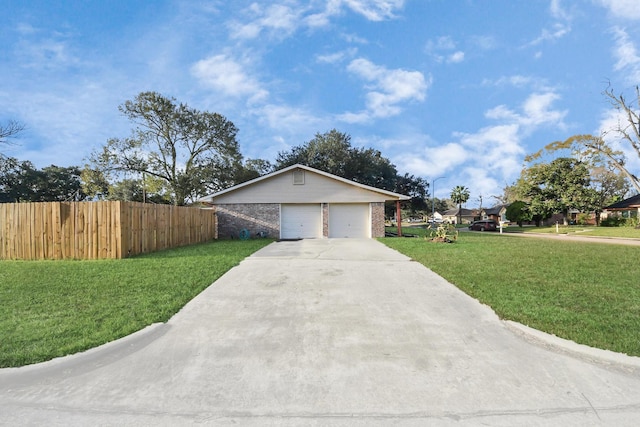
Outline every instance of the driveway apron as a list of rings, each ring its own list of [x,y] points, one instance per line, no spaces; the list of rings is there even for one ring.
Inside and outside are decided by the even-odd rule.
[[[372,425],[638,425],[640,421],[640,364],[638,358],[565,348],[543,334],[531,335],[499,319],[492,311],[418,263],[372,239],[321,239],[274,243],[248,257],[184,307],[168,323],[155,325],[126,338],[91,351],[32,366],[0,370],[0,425],[106,425]]]

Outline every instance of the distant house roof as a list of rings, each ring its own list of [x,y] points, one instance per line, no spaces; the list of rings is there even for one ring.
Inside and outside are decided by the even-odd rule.
[[[507,205],[499,205],[489,208],[485,208],[484,211],[486,215],[499,215],[503,208],[505,209],[509,206]]]
[[[627,210],[636,208],[640,208],[640,194],[639,194],[623,200],[610,205],[603,209],[610,210]]]
[[[472,210],[464,208],[460,209],[461,216],[472,216],[476,214],[476,212]],[[455,209],[450,209],[446,211],[441,215],[445,216],[457,216],[458,214],[458,208],[453,208]]]

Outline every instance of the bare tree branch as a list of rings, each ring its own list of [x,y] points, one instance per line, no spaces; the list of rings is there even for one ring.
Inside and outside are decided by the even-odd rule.
[[[5,125],[0,125],[0,143],[10,144],[10,141],[7,140],[14,137],[25,129],[25,125],[16,121],[11,120]]]

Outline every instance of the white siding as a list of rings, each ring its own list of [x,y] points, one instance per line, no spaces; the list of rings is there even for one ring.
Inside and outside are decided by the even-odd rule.
[[[322,209],[320,204],[302,204],[292,205],[282,204],[280,218],[281,218],[280,233],[282,239],[311,238],[322,238]]]
[[[329,237],[336,238],[369,238],[371,234],[370,205],[363,203],[358,204],[329,204]]]
[[[229,193],[219,195],[215,199],[215,204],[254,203],[321,203],[325,202],[342,203],[383,202],[390,197],[382,194],[340,181],[309,171],[304,171],[304,184],[294,184],[293,170],[280,175],[276,175],[272,177]]]

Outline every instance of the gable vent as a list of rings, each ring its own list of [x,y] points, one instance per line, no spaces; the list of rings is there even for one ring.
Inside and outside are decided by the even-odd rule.
[[[293,184],[296,185],[304,185],[305,176],[304,175],[304,170],[303,170],[298,169],[293,171]]]

